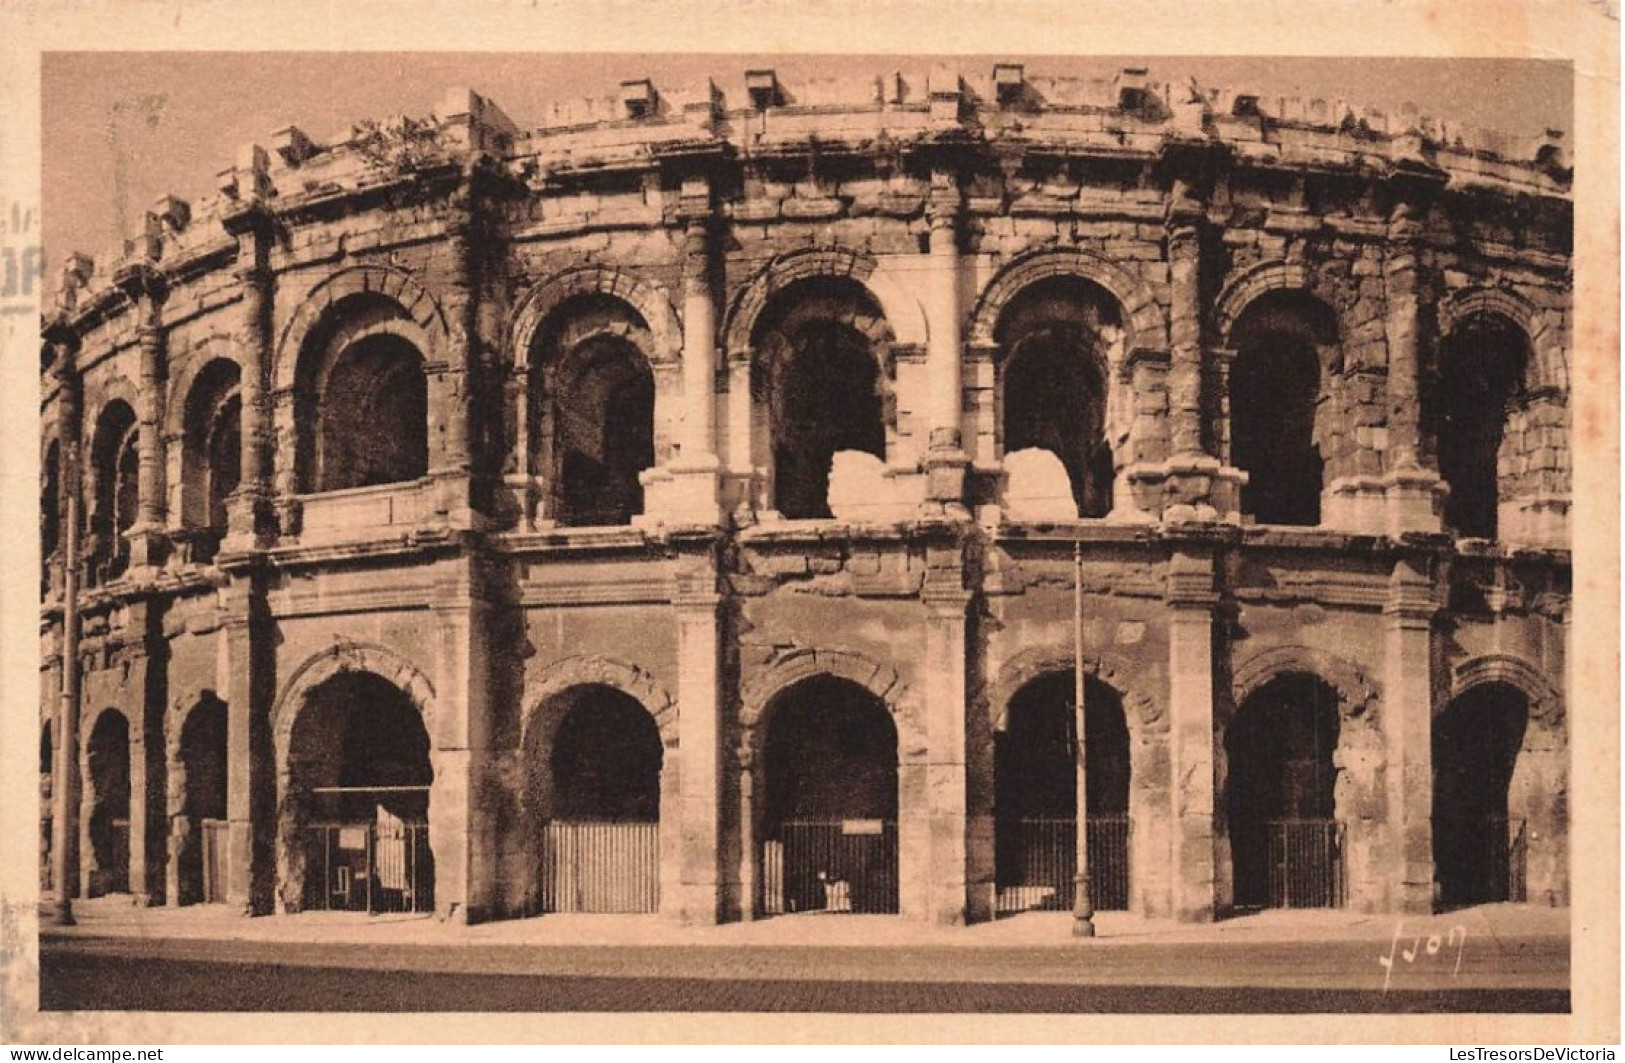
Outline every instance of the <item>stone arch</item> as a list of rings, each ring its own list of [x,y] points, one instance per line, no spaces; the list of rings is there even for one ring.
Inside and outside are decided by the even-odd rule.
[[[1525,383],[1532,389],[1550,389],[1566,395],[1569,386],[1567,361],[1560,330],[1551,315],[1538,309],[1517,293],[1508,289],[1476,286],[1449,291],[1440,302],[1437,311],[1438,335],[1447,336],[1472,317],[1483,314],[1503,317],[1520,329],[1528,340],[1532,356]]]
[[[270,717],[276,768],[279,779],[285,779],[289,768],[289,759],[293,730],[310,694],[328,680],[345,673],[362,672],[373,674],[397,687],[418,710],[433,747],[437,733],[434,688],[427,676],[413,664],[392,650],[380,645],[339,640],[307,660],[292,674],[274,703]]]
[[[133,396],[106,396],[91,423],[85,480],[85,538],[82,551],[89,568],[90,582],[102,582],[120,575],[129,561],[129,544],[123,535],[139,520],[139,406]]]
[[[82,737],[79,746],[79,755],[82,762],[88,759],[88,736],[92,734],[105,715],[111,712],[120,715],[129,729],[132,747],[139,740],[140,732],[132,715],[119,705],[111,703],[106,703],[93,710],[81,720],[78,730]]]
[[[1501,815],[1525,825],[1516,838],[1508,835],[1508,850],[1490,860],[1505,861],[1507,899],[1555,905],[1567,904],[1569,864],[1570,755],[1565,733],[1565,711],[1561,691],[1546,674],[1525,659],[1510,654],[1494,653],[1463,660],[1451,669],[1448,696],[1434,699],[1434,771],[1449,773],[1435,778],[1435,840],[1461,837],[1462,823],[1440,822],[1440,811],[1491,816],[1466,829],[1484,831]],[[1497,732],[1502,739],[1516,737],[1516,745],[1502,746],[1501,753],[1511,755],[1510,771],[1500,779],[1505,805],[1496,809],[1495,788],[1485,791],[1486,769],[1493,773],[1481,746],[1474,758],[1468,735],[1489,736],[1492,750]],[[1523,701],[1515,736],[1499,729],[1496,718],[1506,706],[1494,703],[1495,687],[1514,694]],[[1441,802],[1440,784],[1454,782],[1445,793],[1457,800]],[[1462,868],[1456,861],[1452,878],[1460,891]],[[1514,887],[1514,874],[1523,879],[1523,895]],[[1445,853],[1435,853],[1442,874],[1447,841]],[[1482,851],[1471,841],[1466,852]],[[1476,872],[1483,873],[1489,868],[1481,862]],[[1476,714],[1488,710],[1488,719]],[[1472,697],[1481,692],[1486,700]]]
[[[992,715],[992,730],[1001,732],[1006,727],[1010,702],[1029,683],[1045,675],[1071,670],[1076,663],[1071,649],[1059,647],[1032,647],[1010,657],[1000,669],[996,680],[989,686],[987,698]],[[1121,698],[1126,716],[1132,728],[1145,733],[1163,731],[1168,729],[1164,705],[1124,679],[1132,672],[1127,662],[1111,654],[1085,653],[1084,673],[1107,685]]]
[[[39,513],[41,576],[42,597],[48,597],[50,592],[52,559],[62,551],[63,535],[64,469],[63,464],[65,449],[56,424],[43,425],[39,457],[38,498],[40,509]]]
[[[1503,683],[1516,689],[1526,697],[1530,720],[1552,730],[1562,730],[1566,717],[1561,693],[1545,674],[1526,660],[1510,654],[1491,654],[1467,659],[1452,668],[1449,698],[1435,703],[1433,715],[1438,716],[1448,704],[1477,686],[1489,683]]]
[[[117,401],[122,401],[134,411],[140,408],[137,385],[127,376],[119,372],[96,383],[94,398],[86,393],[81,409],[86,414],[95,411],[94,417],[88,417],[85,423],[91,427],[90,437],[94,435],[94,428],[100,421],[107,408]]]
[[[897,730],[899,759],[905,761],[925,748],[923,729],[916,720],[911,693],[894,666],[878,662],[860,652],[834,648],[802,648],[777,656],[753,679],[745,685],[741,695],[741,721],[749,737],[740,752],[743,760],[749,762],[759,750],[755,748],[765,730],[767,711],[777,697],[801,681],[819,676],[827,676],[848,681],[872,693],[886,708]]]
[[[166,439],[173,440],[183,435],[186,412],[197,390],[199,380],[205,377],[210,367],[222,360],[236,365],[240,378],[243,367],[230,337],[223,333],[215,332],[192,345],[186,357],[171,360],[172,371],[169,380],[169,396],[165,404],[162,430]]]
[[[175,879],[168,892],[172,903],[189,904],[222,897],[205,896],[203,820],[227,818],[229,807],[229,707],[216,690],[205,687],[172,700],[164,726],[167,793],[163,813],[168,823],[169,872]]]
[[[1234,669],[1232,679],[1233,706],[1241,706],[1270,681],[1282,675],[1295,673],[1311,675],[1329,685],[1338,695],[1340,714],[1346,719],[1361,719],[1374,726],[1377,722],[1378,687],[1359,666],[1344,658],[1326,651],[1302,645],[1285,645],[1259,651]]]
[[[1168,349],[1168,328],[1165,315],[1153,292],[1142,280],[1120,266],[1104,258],[1078,248],[1044,248],[1019,255],[1003,267],[986,286],[971,313],[966,330],[966,341],[972,345],[993,346],[998,322],[1008,304],[1033,283],[1055,276],[1077,276],[1101,288],[1119,304],[1126,333],[1126,351]]]
[[[520,301],[510,326],[509,349],[516,369],[529,368],[530,352],[538,330],[551,314],[571,298],[583,295],[606,295],[624,303],[640,316],[652,335],[653,347],[644,351],[652,367],[680,361],[681,352],[681,331],[676,312],[664,287],[625,271],[605,266],[585,266],[568,270],[544,280],[532,287]]]
[[[421,337],[411,337],[420,349],[426,363],[442,360],[449,354],[450,337],[445,315],[437,299],[412,276],[399,268],[368,264],[341,269],[319,282],[296,308],[277,341],[274,363],[274,387],[277,392],[291,391],[296,386],[299,359],[309,335],[327,316],[334,305],[351,296],[371,294],[393,302],[421,332]]]
[[[1258,264],[1240,272],[1227,280],[1214,302],[1213,329],[1221,347],[1230,347],[1232,329],[1245,310],[1259,297],[1275,291],[1299,291],[1317,298],[1314,291],[1314,278],[1309,268],[1301,263],[1276,260]]]
[[[875,300],[892,331],[894,341],[924,344],[928,335],[922,306],[866,252],[841,246],[805,248],[776,256],[753,275],[732,299],[723,326],[724,349],[730,357],[741,357],[752,348],[752,336],[762,315],[778,292],[799,281],[815,278],[852,278]]]
[[[678,740],[677,705],[675,699],[650,673],[636,665],[601,655],[582,655],[561,660],[549,666],[525,691],[525,712],[521,748],[525,748],[526,737],[536,724],[551,698],[575,688],[594,685],[605,686],[626,694],[642,705],[654,721],[664,747],[669,750],[676,747]]]
[[[82,718],[77,753],[79,778],[79,860],[87,897],[113,892],[128,892],[140,886],[133,865],[136,854],[144,851],[147,839],[138,829],[134,814],[144,796],[145,731],[140,724],[140,713],[106,701]],[[101,759],[100,732],[104,723],[123,728],[123,762]],[[121,839],[114,825],[121,812],[127,826]]]
[[[240,433],[242,366],[234,357],[206,352],[189,361],[182,383],[186,389],[174,391],[166,412],[166,421],[174,427],[168,437],[170,460],[169,488],[171,517],[186,527],[223,533],[225,524],[209,511],[220,504],[226,490],[234,490],[240,476],[240,434],[233,443],[233,433]],[[231,409],[235,404],[237,427],[233,428]],[[216,448],[224,444],[224,458]],[[225,475],[224,485],[216,477]]]
[[[187,722],[197,710],[214,701],[224,704],[226,699],[212,685],[191,690],[172,699],[167,707],[164,728],[166,757],[171,761],[179,754],[182,742],[182,732]]]

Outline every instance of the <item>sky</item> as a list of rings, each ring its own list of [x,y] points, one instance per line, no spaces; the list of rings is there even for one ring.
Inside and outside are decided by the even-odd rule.
[[[721,55],[489,53],[56,52],[41,57],[43,231],[48,277],[69,250],[103,257],[130,235],[146,209],[165,193],[195,200],[214,191],[216,174],[230,165],[239,144],[266,143],[272,131],[293,124],[323,142],[361,119],[430,114],[452,87],[467,86],[496,101],[522,128],[539,122],[548,102],[614,94],[620,81],[645,77],[668,87],[700,85],[707,76],[765,65],[777,70],[781,82],[926,70],[936,57],[733,53]],[[1571,128],[1572,70],[1566,62],[1487,59],[1112,57],[992,55],[942,58],[965,72],[985,72],[997,61],[1023,61],[1030,76],[1109,77],[1124,66],[1148,66],[1153,80],[1195,78],[1206,86],[1250,90],[1262,96],[1318,96],[1391,110],[1412,102],[1425,114],[1532,138],[1546,128]]]

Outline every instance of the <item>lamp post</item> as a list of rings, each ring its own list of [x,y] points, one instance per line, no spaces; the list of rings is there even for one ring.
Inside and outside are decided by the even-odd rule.
[[[63,619],[62,676],[55,728],[52,829],[52,876],[57,902],[52,921],[55,925],[70,926],[76,923],[72,905],[73,886],[68,880],[74,866],[69,859],[69,847],[77,831],[72,780],[76,767],[80,689],[78,652],[79,636],[78,573],[79,559],[79,450],[70,437],[70,445],[64,448],[62,481],[66,494],[63,560]]]
[[[1096,934],[1087,843],[1088,816],[1086,714],[1083,634],[1082,549],[1081,540],[1074,543],[1074,689],[1073,724],[1075,737],[1074,752],[1076,759],[1075,785],[1076,805],[1075,830],[1075,866],[1072,933],[1074,937],[1092,937]]]

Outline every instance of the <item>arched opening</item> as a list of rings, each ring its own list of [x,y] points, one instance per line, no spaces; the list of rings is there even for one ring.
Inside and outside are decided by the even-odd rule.
[[[532,469],[546,481],[548,517],[565,526],[625,525],[644,510],[641,474],[656,465],[655,381],[650,359],[655,343],[646,321],[622,299],[598,293],[573,296],[550,313],[537,332],[529,355],[531,367],[528,421],[532,424],[530,459]]]
[[[1044,675],[1026,684],[1010,699],[1004,730],[995,734],[995,849],[996,911],[1004,913],[1035,909],[1071,910],[1077,866],[1077,757],[1074,674],[1069,670]],[[1087,838],[1093,905],[1099,910],[1127,909],[1130,889],[1129,846],[1130,751],[1127,724],[1120,696],[1110,686],[1088,676],[1085,689],[1085,723],[1088,817]]]
[[[1443,341],[1436,387],[1428,389],[1424,412],[1436,447],[1440,474],[1449,486],[1444,516],[1446,526],[1462,537],[1497,538],[1502,445],[1510,415],[1522,397],[1524,376],[1529,360],[1529,340],[1517,326],[1497,315],[1479,314],[1468,318]]]
[[[427,472],[427,385],[420,353],[408,340],[388,332],[365,336],[341,350],[328,372],[319,405],[316,491],[331,491],[413,481]]]
[[[655,912],[659,905],[659,826],[663,744],[655,721],[637,699],[612,687],[593,683],[558,694],[541,709],[540,722],[527,736],[527,807],[531,809],[538,856],[539,910],[546,912]]]
[[[90,857],[88,891],[90,896],[129,892],[131,767],[128,723],[118,710],[101,712],[93,728],[86,749],[91,808],[88,823]]]
[[[192,389],[186,411],[183,440],[183,518],[193,539],[192,556],[197,561],[211,561],[227,529],[227,500],[240,482],[241,441],[241,405],[238,391],[240,368],[229,359],[217,359],[203,369]]]
[[[804,679],[777,696],[770,705],[765,738],[761,888],[761,909],[768,914],[817,911],[832,912],[895,913],[899,910],[897,823],[898,797],[898,744],[896,728],[883,701],[854,682],[827,676]]]
[[[1259,523],[1307,526],[1319,525],[1324,463],[1317,424],[1323,389],[1322,352],[1339,342],[1335,316],[1323,303],[1300,292],[1277,290],[1252,301],[1236,322],[1230,337],[1237,354],[1230,374],[1231,442],[1232,464],[1249,474],[1241,496],[1242,510]]]
[[[886,459],[889,384],[881,370],[880,338],[889,334],[874,299],[857,282],[815,277],[792,284],[776,296],[753,333],[758,358],[753,367],[752,385],[758,405],[766,405],[765,417],[772,468],[773,508],[788,519],[829,518],[830,469],[838,451],[857,451]]]
[[[397,686],[370,672],[346,672],[327,680],[309,694],[290,737],[287,824],[292,834],[289,855],[293,880],[286,884],[303,908],[374,911],[433,911],[434,865],[427,823],[432,779],[429,738],[417,707]]]
[[[1104,517],[1111,511],[1114,463],[1106,432],[1108,328],[1114,336],[1121,325],[1118,307],[1109,295],[1080,277],[1064,276],[1040,281],[1023,290],[1002,313],[995,333],[1002,352],[1002,436],[1005,455],[1033,447],[1052,452],[1066,469],[1072,500],[1082,517]]]
[[[572,351],[561,374],[554,421],[558,436],[558,522],[567,526],[624,525],[643,511],[643,491],[639,474],[654,465],[654,381],[646,360],[635,346],[621,337],[595,337]]]
[[[49,445],[42,463],[40,500],[41,568],[41,597],[49,596],[51,584],[50,571],[61,545],[61,475],[60,446],[54,439]]]
[[[187,716],[182,727],[177,778],[171,781],[181,789],[178,830],[171,830],[172,844],[177,844],[178,896],[181,904],[225,901],[227,809],[227,707],[214,695],[205,695]]]
[[[53,889],[52,866],[52,827],[54,816],[54,767],[53,722],[48,720],[42,723],[40,741],[39,792],[40,828],[39,858],[40,884],[42,896]]]
[[[93,446],[92,462],[95,478],[94,505],[89,517],[91,535],[87,550],[90,578],[94,583],[116,578],[127,569],[130,558],[130,545],[126,535],[135,525],[139,510],[139,467],[138,430],[134,411],[122,400],[110,402],[98,420]]]
[[[1485,683],[1463,692],[1435,719],[1433,729],[1433,829],[1435,870],[1440,904],[1445,907],[1525,900],[1526,827],[1522,820],[1512,815],[1508,798],[1512,776],[1528,725],[1528,701],[1522,692],[1505,683]]]
[[[1339,700],[1335,690],[1317,676],[1289,672],[1266,683],[1245,701],[1227,730],[1225,745],[1229,768],[1227,803],[1235,908],[1340,907],[1345,899],[1342,826],[1336,819],[1334,754],[1340,730]]]

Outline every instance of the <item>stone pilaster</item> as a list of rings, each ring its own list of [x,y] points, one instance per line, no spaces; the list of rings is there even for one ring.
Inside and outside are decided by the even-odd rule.
[[[726,452],[728,488],[726,502],[734,510],[734,520],[739,523],[747,523],[759,502],[760,486],[753,459],[753,438],[751,380],[752,350],[728,351],[727,359],[728,389],[726,402],[727,416],[727,433]]]
[[[273,530],[269,508],[272,446],[269,401],[269,374],[274,356],[272,314],[274,280],[268,264],[271,236],[268,216],[257,208],[228,217],[227,229],[239,238],[239,269],[235,277],[242,290],[240,337],[241,374],[240,378],[241,442],[239,486],[228,501],[228,530],[222,547],[231,552],[267,546]]]
[[[1216,795],[1221,778],[1216,751],[1213,641],[1215,608],[1218,604],[1214,577],[1215,563],[1210,548],[1178,546],[1170,558],[1166,589],[1169,654],[1170,755],[1171,769],[1169,814],[1173,824],[1171,906],[1176,919],[1193,922],[1211,920],[1226,901],[1226,891],[1217,874],[1224,840],[1217,819]]]
[[[968,895],[968,829],[966,731],[968,725],[966,667],[966,623],[971,594],[957,585],[928,589],[923,600],[928,612],[922,694],[929,749],[926,784],[930,825],[929,918],[938,925],[961,925],[967,921]]]
[[[1171,210],[1167,224],[1166,237],[1170,289],[1169,337],[1170,341],[1170,369],[1168,383],[1171,450],[1180,458],[1199,457],[1205,453],[1202,443],[1202,367],[1200,294],[1200,235],[1199,218],[1192,209]]]
[[[1393,538],[1407,532],[1436,532],[1441,530],[1445,488],[1436,470],[1424,466],[1420,426],[1421,315],[1418,288],[1418,248],[1422,225],[1416,206],[1401,201],[1391,214],[1383,264],[1383,282],[1387,312],[1385,328],[1388,353],[1387,394],[1387,456],[1383,485],[1386,501],[1386,533]]]
[[[740,919],[744,922],[753,921],[757,916],[757,860],[759,817],[755,790],[754,751],[747,745],[736,751],[735,763],[738,774],[738,815],[739,819],[738,882],[738,902]]]
[[[1221,471],[1219,460],[1205,450],[1203,427],[1204,366],[1201,321],[1201,230],[1203,206],[1187,181],[1176,180],[1171,195],[1165,234],[1169,274],[1169,365],[1167,379],[1170,454],[1166,466],[1164,520],[1215,520],[1219,515],[1213,503],[1214,485]]]
[[[244,914],[267,914],[272,910],[275,885],[274,846],[276,828],[274,753],[270,731],[270,712],[275,693],[275,640],[265,598],[265,571],[252,565],[232,568],[224,605],[225,673],[222,692],[226,705],[226,790],[228,842],[225,899],[232,909]]]
[[[433,485],[435,517],[454,529],[470,529],[475,523],[470,487],[474,466],[472,420],[476,380],[481,362],[480,307],[482,288],[480,221],[481,172],[475,163],[464,172],[463,183],[453,200],[458,212],[446,235],[446,252],[453,267],[442,298],[448,327],[448,349],[441,353],[441,359],[426,365],[430,409],[437,411],[429,441],[429,477]]]
[[[697,570],[683,579],[675,604],[678,626],[678,712],[681,801],[678,895],[662,890],[662,908],[684,924],[714,925],[721,916],[721,755],[722,716],[720,615],[714,563],[707,557]]]
[[[138,501],[136,521],[126,534],[131,543],[131,569],[151,569],[163,562],[165,541],[165,441],[162,434],[167,375],[166,339],[161,310],[167,289],[163,276],[148,264],[136,264],[120,269],[114,280],[136,307],[136,329],[139,363],[139,384],[137,397]]]
[[[1385,738],[1389,828],[1392,833],[1393,881],[1391,908],[1421,914],[1432,912],[1434,871],[1432,840],[1432,723],[1433,717],[1432,626],[1437,604],[1426,556],[1418,555],[1398,558],[1392,571],[1384,611],[1385,643],[1382,724]]]
[[[939,170],[932,173],[927,209],[929,227],[927,276],[924,290],[928,333],[928,378],[929,444],[925,461],[927,476],[927,504],[932,510],[963,514],[969,460],[963,449],[962,422],[962,350],[958,246],[962,199],[954,173]]]
[[[643,477],[648,518],[665,523],[715,525],[721,522],[720,473],[716,439],[716,307],[713,282],[714,207],[709,180],[694,177],[683,182],[678,213],[684,224],[682,288],[683,296],[682,371],[683,415],[676,457],[665,468],[652,470]]]
[[[1239,522],[1241,517],[1241,492],[1248,480],[1248,474],[1233,465],[1230,430],[1231,424],[1230,381],[1237,353],[1233,348],[1214,347],[1206,351],[1206,393],[1210,419],[1212,445],[1220,466],[1212,487],[1211,501],[1220,519],[1229,522]]]
[[[429,810],[430,843],[435,861],[435,907],[441,918],[461,922],[478,922],[496,915],[500,903],[496,792],[493,743],[496,720],[492,693],[493,607],[488,600],[481,557],[467,554],[439,562],[432,592],[431,611],[439,651],[435,666],[435,716],[429,732],[433,773]]]

